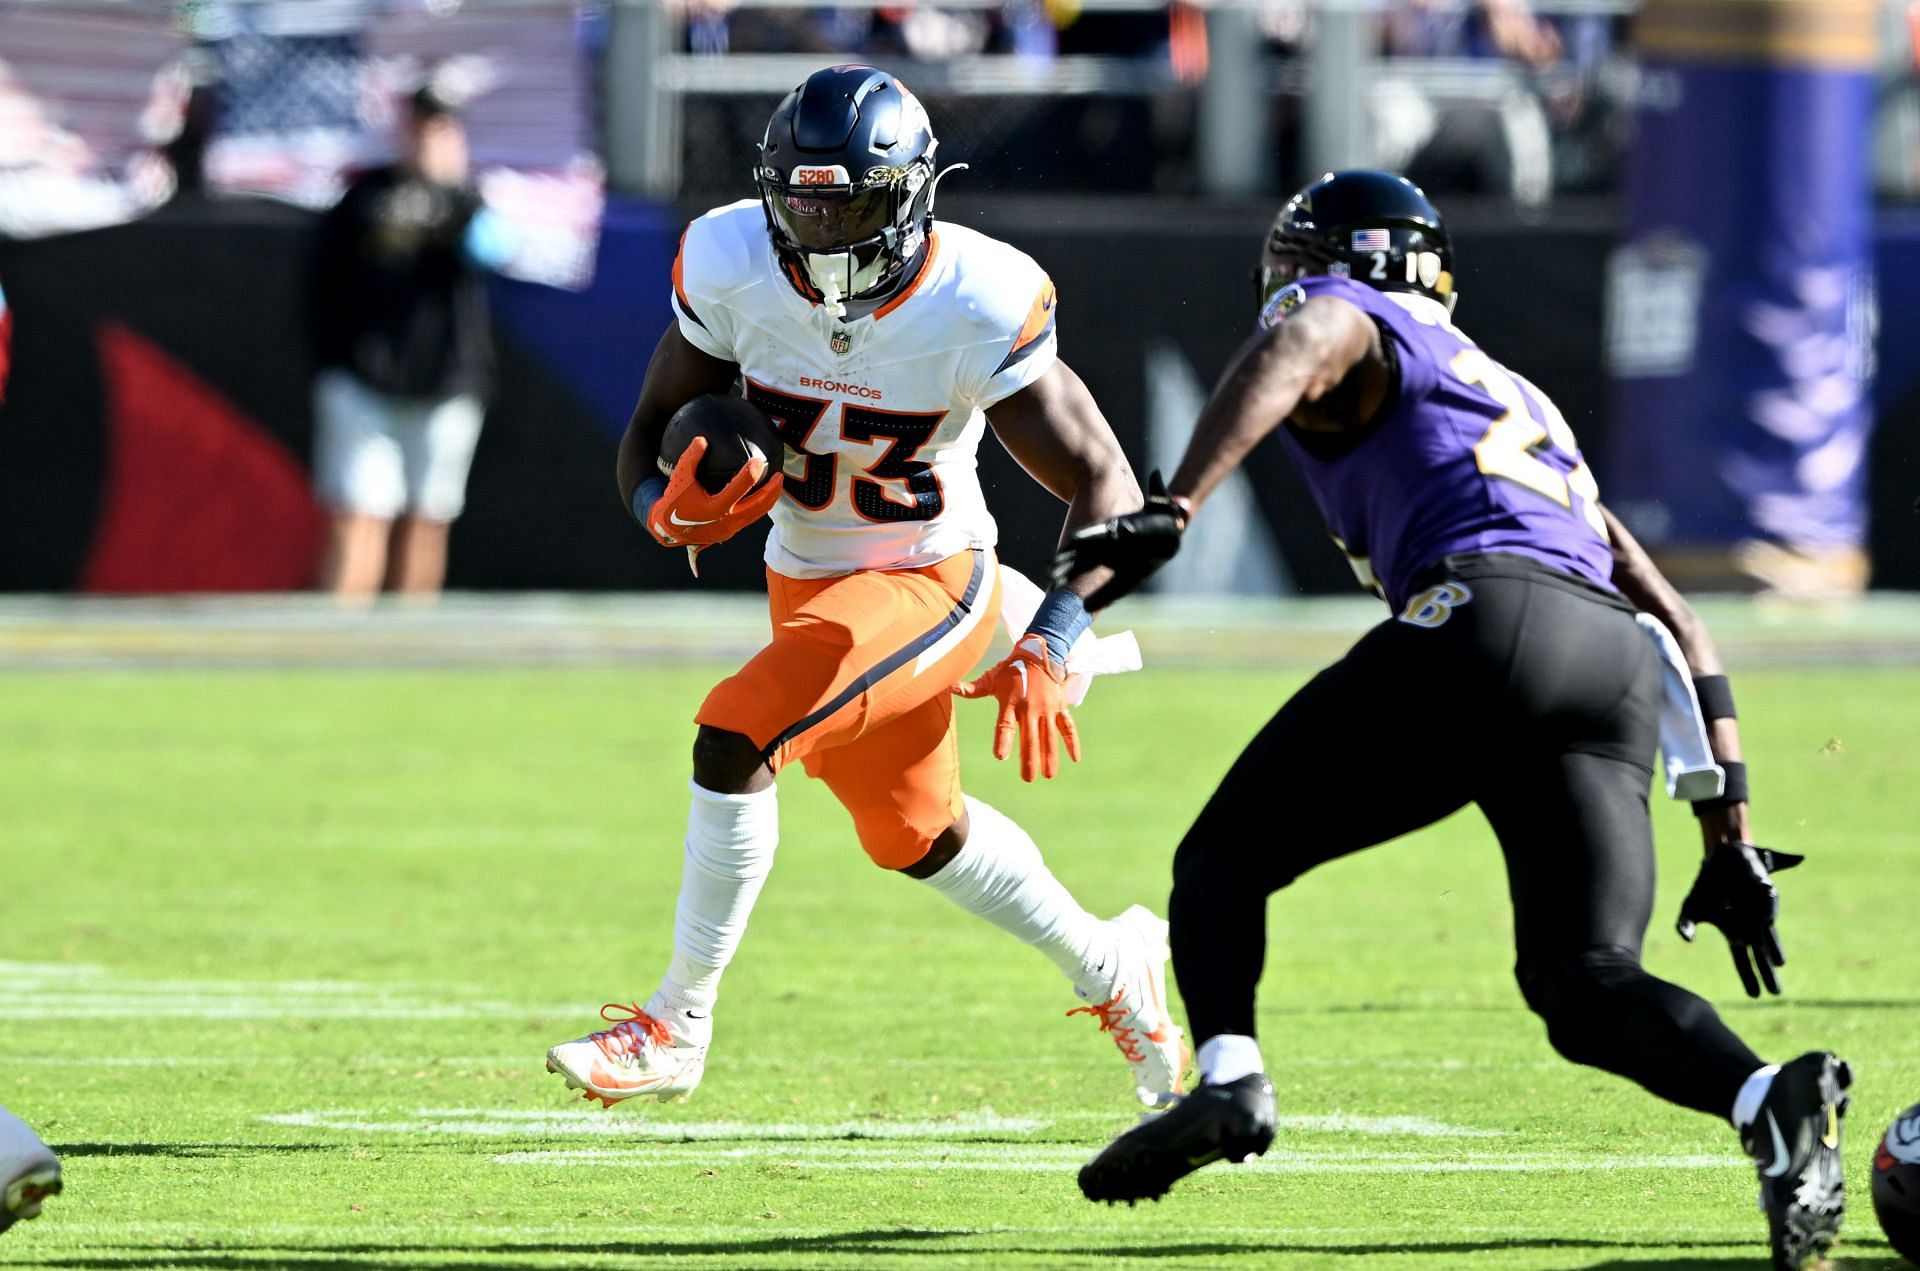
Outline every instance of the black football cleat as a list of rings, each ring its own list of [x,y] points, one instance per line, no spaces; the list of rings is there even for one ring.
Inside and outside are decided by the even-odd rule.
[[[1841,1148],[1841,1122],[1850,1103],[1851,1067],[1829,1052],[1810,1052],[1780,1067],[1752,1124],[1740,1128],[1743,1145],[1755,1161],[1760,1183],[1760,1204],[1768,1219],[1774,1267],[1779,1271],[1799,1271],[1809,1260],[1823,1257],[1840,1229],[1845,1206]]]
[[[1226,1084],[1201,1085],[1164,1112],[1151,1115],[1112,1142],[1079,1172],[1079,1186],[1088,1200],[1110,1202],[1158,1199],[1181,1177],[1222,1158],[1237,1163],[1266,1152],[1275,1135],[1276,1107],[1274,1089],[1265,1074],[1253,1073]]]

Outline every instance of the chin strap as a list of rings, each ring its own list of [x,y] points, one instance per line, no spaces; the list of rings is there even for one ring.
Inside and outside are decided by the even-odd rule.
[[[845,318],[846,308],[840,292],[837,286],[830,282],[821,288],[821,303],[835,319]]]

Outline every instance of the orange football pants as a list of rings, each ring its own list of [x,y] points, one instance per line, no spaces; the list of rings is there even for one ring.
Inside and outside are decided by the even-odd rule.
[[[962,812],[958,746],[950,687],[976,665],[989,646],[1000,604],[998,569],[993,552],[974,548],[922,569],[862,572],[822,579],[795,579],[768,570],[773,640],[738,672],[714,688],[696,714],[697,723],[747,736],[776,773],[797,757],[810,775],[823,780],[852,815],[861,846],[877,865],[895,870],[915,863]]]

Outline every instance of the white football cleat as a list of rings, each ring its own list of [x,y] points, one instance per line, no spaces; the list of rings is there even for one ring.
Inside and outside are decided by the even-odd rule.
[[[1107,923],[1115,935],[1118,962],[1102,1001],[1066,1012],[1070,1015],[1089,1014],[1098,1019],[1101,1031],[1108,1033],[1132,1069],[1136,1096],[1148,1108],[1173,1102],[1182,1092],[1183,1077],[1190,1057],[1183,1030],[1174,1023],[1166,1007],[1165,964],[1170,955],[1167,943],[1168,923],[1137,904]],[[1094,1002],[1099,994],[1076,988],[1080,996]]]
[[[0,1107],[0,1233],[15,1223],[40,1216],[44,1200],[62,1191],[61,1166],[55,1154],[22,1121]]]
[[[551,1048],[547,1053],[546,1070],[563,1076],[569,1088],[582,1090],[584,1098],[610,1108],[614,1103],[641,1096],[665,1103],[690,1093],[701,1082],[707,1047],[676,1044],[666,1025],[638,1006],[613,1003],[602,1007],[602,1018],[613,1022],[613,1027]]]

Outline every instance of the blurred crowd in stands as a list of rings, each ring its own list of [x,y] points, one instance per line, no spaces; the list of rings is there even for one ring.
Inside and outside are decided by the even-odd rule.
[[[1157,9],[1091,10],[1079,0],[1005,0],[995,8],[941,8],[937,0],[853,8],[797,2],[790,7],[741,7],[736,0],[665,0],[685,21],[687,51],[702,53],[794,52],[853,53],[877,59],[900,57],[928,61],[984,52],[1030,54],[1091,53],[1181,59],[1189,53],[1182,43],[1206,41],[1200,29],[1211,0],[1170,0]],[[1383,0],[1382,51],[1391,57],[1508,57],[1535,67],[1566,60],[1585,65],[1603,56],[1611,44],[1617,19],[1603,12],[1544,17],[1534,13],[1528,0]],[[1259,27],[1276,50],[1293,51],[1309,36],[1319,0],[1256,0]]]
[[[1370,131],[1381,144],[1372,161],[1422,176],[1435,193],[1504,195],[1524,207],[1542,205],[1555,192],[1587,192],[1611,185],[1625,124],[1620,55],[1626,47],[1626,16],[1603,12],[1537,14],[1528,0],[1382,0],[1374,14],[1381,75],[1368,103]],[[1046,59],[1087,54],[1136,59],[1165,69],[1173,88],[1201,83],[1209,67],[1207,0],[1172,0],[1158,7],[1106,10],[1074,0],[1006,0],[994,7],[940,6],[938,0],[854,8],[831,5],[739,5],[736,0],[665,0],[683,19],[684,51],[695,54],[812,53],[862,57],[880,63],[935,63],[982,53]],[[1160,193],[1194,192],[1191,103],[1111,100],[1057,103],[1016,131],[1009,160],[989,180],[1002,188],[1031,185]],[[1253,15],[1270,65],[1300,59],[1315,37],[1321,0],[1257,0]],[[1273,103],[1274,178],[1284,186],[1312,175],[1297,170],[1299,102]],[[1437,62],[1472,63],[1510,75],[1455,76],[1437,90],[1430,77],[1395,75],[1395,67]],[[1021,153],[1021,138],[1037,131],[1073,139],[1051,161]]]

